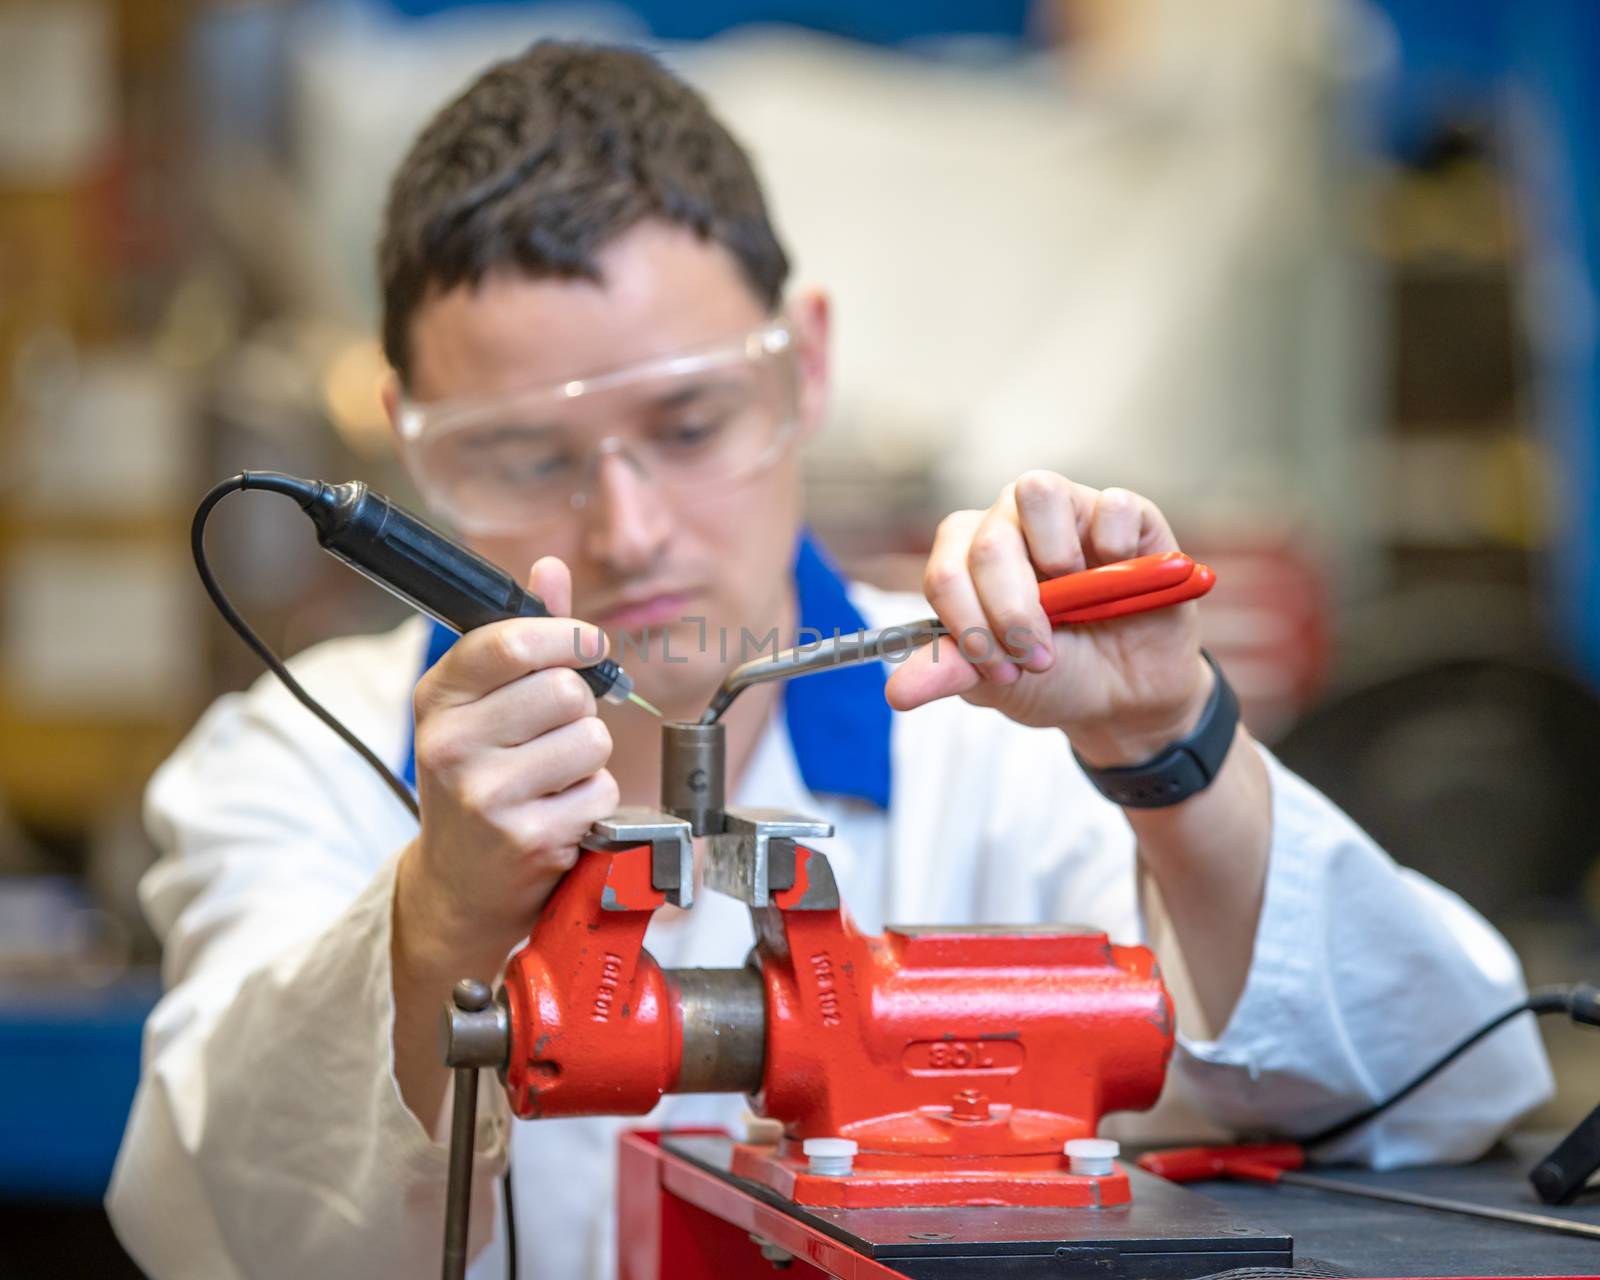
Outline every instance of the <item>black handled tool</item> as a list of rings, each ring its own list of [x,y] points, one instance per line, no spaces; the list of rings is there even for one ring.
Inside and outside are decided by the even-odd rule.
[[[388,498],[357,481],[333,485],[267,471],[242,472],[242,488],[267,490],[293,496],[315,525],[320,546],[375,583],[459,633],[508,618],[552,616],[543,601],[490,562],[436,530]],[[633,691],[633,681],[616,662],[607,659],[578,670],[598,698],[615,703],[630,702],[659,716],[659,711]]]

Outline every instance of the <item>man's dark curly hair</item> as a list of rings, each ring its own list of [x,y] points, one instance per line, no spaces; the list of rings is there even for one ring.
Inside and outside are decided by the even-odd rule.
[[[379,255],[384,352],[404,383],[410,372],[411,318],[429,293],[479,283],[491,272],[510,268],[530,277],[600,279],[596,256],[614,239],[648,217],[679,225],[731,251],[753,292],[769,307],[777,304],[789,269],[748,157],[695,92],[646,54],[626,49],[546,41],[489,69],[424,128],[395,175],[388,197]]]

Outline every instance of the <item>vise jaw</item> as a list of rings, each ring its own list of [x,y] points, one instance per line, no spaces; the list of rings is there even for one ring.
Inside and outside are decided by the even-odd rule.
[[[692,905],[694,884],[692,831],[690,822],[671,814],[638,806],[622,806],[610,816],[595,823],[583,847],[595,851],[648,844],[651,848],[651,887],[664,892],[667,903],[684,909]]]
[[[682,820],[692,834],[710,839],[705,886],[734,898],[755,910],[770,906],[773,894],[793,888],[796,872],[795,841],[832,836],[834,827],[823,820],[771,808],[738,809],[725,807],[726,726],[719,722],[709,724],[667,723],[662,730],[661,799],[665,813]],[[840,905],[829,873],[826,890],[821,886],[807,905],[830,910]]]
[[[770,906],[774,894],[794,888],[796,879],[796,841],[832,836],[832,823],[775,808],[727,809],[722,831],[710,837],[711,845],[706,874],[706,886],[756,909]],[[804,896],[804,907],[816,909],[835,909],[842,905],[830,869],[823,883],[813,880]]]

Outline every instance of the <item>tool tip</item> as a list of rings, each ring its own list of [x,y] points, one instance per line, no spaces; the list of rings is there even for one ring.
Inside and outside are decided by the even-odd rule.
[[[658,709],[635,692],[630,692],[627,696],[628,700],[657,717],[661,718],[662,714]]]

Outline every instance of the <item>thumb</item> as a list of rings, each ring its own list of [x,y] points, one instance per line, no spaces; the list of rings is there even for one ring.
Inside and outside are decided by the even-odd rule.
[[[563,618],[570,616],[572,607],[572,580],[569,568],[559,558],[547,556],[536,561],[531,567],[528,578],[528,589],[541,598],[552,617]],[[583,622],[573,632],[573,653],[579,660],[578,665],[588,665],[599,661],[609,649],[609,641],[600,629]]]
[[[905,711],[946,696],[966,694],[981,683],[976,669],[961,652],[954,638],[947,635],[941,637],[931,645],[916,649],[890,675],[884,692],[893,709]]]
[[[528,589],[541,598],[553,617],[566,617],[570,615],[572,604],[572,584],[570,571],[563,561],[553,556],[539,558],[532,566],[528,576]]]

